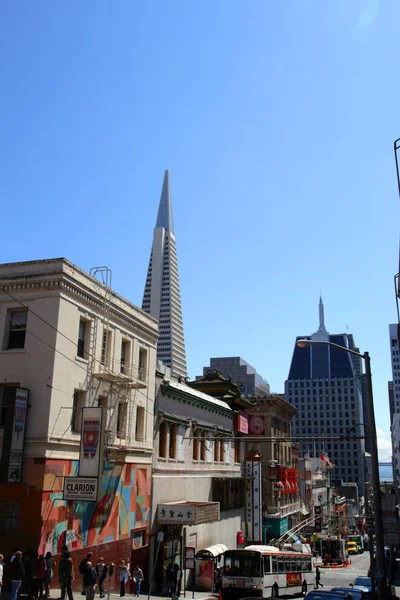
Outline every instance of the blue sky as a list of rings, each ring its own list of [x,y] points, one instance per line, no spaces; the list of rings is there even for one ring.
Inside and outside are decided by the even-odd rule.
[[[393,278],[398,266],[398,198],[392,147],[399,132],[398,28],[400,8],[397,0],[337,0],[328,3],[317,0],[273,0],[130,1],[7,2],[0,6],[1,115],[0,160],[0,189],[3,200],[2,262],[64,256],[86,270],[103,263],[112,268],[114,289],[140,306],[164,170],[168,168],[171,174],[189,373],[194,378],[212,356],[241,355],[269,380],[273,391],[283,391],[296,335],[309,334],[317,328],[319,289],[324,298],[327,329],[332,333],[349,331],[372,358],[376,412],[382,457],[390,452],[387,382],[391,377],[388,324],[397,320]]]

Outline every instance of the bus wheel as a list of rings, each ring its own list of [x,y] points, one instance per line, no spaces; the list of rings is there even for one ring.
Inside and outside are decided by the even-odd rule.
[[[302,585],[302,594],[304,597],[307,593],[307,583],[305,580]]]
[[[277,584],[274,584],[271,591],[271,597],[276,598],[278,598],[279,593]]]

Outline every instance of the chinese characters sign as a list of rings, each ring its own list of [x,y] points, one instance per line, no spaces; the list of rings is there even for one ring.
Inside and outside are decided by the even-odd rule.
[[[220,517],[220,506],[218,502],[195,502],[191,503],[181,502],[183,503],[159,504],[157,508],[157,523],[162,524],[199,525],[197,524],[219,521]]]
[[[246,516],[249,535],[253,542],[262,542],[262,516],[261,507],[262,503],[261,484],[261,461],[250,460],[246,462]]]
[[[196,524],[196,506],[183,503],[181,504],[159,504],[157,510],[157,522],[161,524],[173,524],[192,525]]]
[[[16,391],[13,426],[11,439],[10,456],[8,472],[8,482],[20,482],[23,456],[23,450],[25,434],[25,429],[27,409],[28,399],[28,390],[26,389],[17,388]]]

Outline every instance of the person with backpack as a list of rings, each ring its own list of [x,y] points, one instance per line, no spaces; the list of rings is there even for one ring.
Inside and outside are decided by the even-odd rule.
[[[99,558],[99,559],[96,566],[96,575],[98,579],[99,590],[100,594],[100,598],[104,598],[105,597],[104,588],[104,584],[108,571],[107,565],[104,562],[104,558]]]
[[[60,600],[65,600],[66,592],[68,596],[68,600],[74,600],[72,590],[72,583],[74,575],[73,570],[73,564],[70,552],[68,550],[67,546],[63,546],[63,551],[61,559],[59,565],[58,574],[61,591],[61,595]]]
[[[92,565],[91,561],[87,561],[85,570],[83,576],[83,583],[84,581],[86,600],[94,600],[95,592],[96,578],[96,574],[95,570]]]
[[[132,575],[135,589],[134,591],[134,595],[138,597],[139,597],[140,593],[141,585],[144,579],[143,570],[138,566],[137,565]]]
[[[89,552],[86,557],[86,558],[82,559],[82,560],[79,565],[79,572],[81,576],[82,580],[82,590],[81,594],[84,595],[86,594],[84,581],[84,577],[87,565],[87,563],[91,561],[93,554],[92,552]]]

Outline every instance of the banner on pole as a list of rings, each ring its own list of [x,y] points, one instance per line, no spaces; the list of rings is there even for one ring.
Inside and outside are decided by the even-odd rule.
[[[82,418],[81,443],[80,447],[79,468],[79,476],[90,477],[98,477],[100,456],[100,450],[102,423],[102,407],[88,407],[83,409]]]

